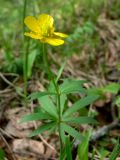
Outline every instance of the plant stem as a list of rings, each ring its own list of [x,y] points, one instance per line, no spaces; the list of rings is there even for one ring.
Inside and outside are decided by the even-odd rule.
[[[26,45],[25,48],[24,54],[23,57],[24,58],[23,61],[23,67],[24,81],[24,89],[25,103],[28,103],[27,102],[27,84],[28,78],[27,74],[28,68],[28,56],[29,44],[29,40],[28,40]],[[26,105],[27,105],[28,104],[26,104]]]
[[[28,54],[29,44],[29,40],[28,40],[26,45],[24,45],[25,43],[25,39],[23,36],[23,44],[25,47],[25,49],[23,53],[23,69],[24,83],[24,96],[25,100],[24,98],[25,102],[25,106],[27,107],[27,82],[28,78],[27,77],[28,63]],[[27,0],[24,0],[23,15],[23,33],[25,30],[24,19],[26,14],[27,2]]]
[[[44,42],[42,47],[43,51],[43,60],[45,67],[46,72],[49,78],[50,73],[50,69],[49,69],[47,56],[45,51],[45,47]]]
[[[60,94],[58,84],[56,89],[58,90],[56,90],[57,94],[57,100],[58,112],[59,116],[58,123],[59,137],[60,143],[60,150],[62,153],[62,145],[63,147],[61,136],[61,109],[60,98]]]
[[[25,30],[24,19],[26,15],[27,2],[27,0],[24,0],[23,13],[23,33]]]
[[[58,120],[58,129],[59,133],[60,147],[60,151],[62,151],[63,143],[62,145],[61,132],[61,111],[60,96],[59,87],[57,83],[56,81],[55,83],[55,80],[51,71],[48,64],[48,61],[44,46],[44,43],[43,46],[43,61],[45,65],[46,73],[47,73],[49,78],[51,78],[56,91],[57,97],[57,101],[58,115],[59,115]]]

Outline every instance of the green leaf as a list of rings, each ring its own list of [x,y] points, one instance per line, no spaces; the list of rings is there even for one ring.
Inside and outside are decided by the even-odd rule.
[[[66,64],[66,60],[61,66],[60,70],[59,70],[57,75],[56,82],[58,81],[61,76],[62,73]]]
[[[37,55],[37,54],[36,50],[34,50],[28,54],[28,61],[27,74],[28,79],[31,75],[32,69],[32,67],[34,62]]]
[[[116,160],[117,156],[118,157],[120,153],[120,141],[119,139],[113,150],[109,158],[109,160]]]
[[[79,144],[78,149],[78,156],[80,160],[88,160],[88,152],[89,142],[92,131],[93,130],[88,130],[90,131],[85,134],[84,135],[84,140]]]
[[[72,160],[72,151],[71,153],[72,147],[70,141],[70,137],[69,136],[70,135],[66,136],[65,142],[65,146],[66,156],[67,160]]]
[[[59,89],[61,94],[65,94],[76,93],[86,93],[86,89],[82,87],[83,83],[87,82],[84,80],[75,80],[67,79],[65,80],[64,80],[63,84],[60,85],[60,89]]]
[[[60,95],[60,99],[61,109],[61,116],[62,114],[65,106],[65,102],[67,101],[67,96],[65,94],[61,94],[63,95]]]
[[[4,160],[5,158],[5,154],[4,150],[0,148],[0,160]]]
[[[117,104],[117,107],[120,107],[120,97],[119,95],[115,101],[116,106]]]
[[[33,93],[28,97],[32,99],[32,100],[37,99],[43,96],[50,95],[56,95],[56,93],[50,92],[35,92]]]
[[[57,93],[56,92],[56,88],[54,84],[53,79],[49,84],[47,90],[48,88],[48,92],[53,93],[55,94],[51,95],[53,102],[56,102],[56,97]]]
[[[76,102],[69,108],[65,111],[64,116],[64,117],[69,116],[69,115],[74,113],[75,112],[76,112],[80,109],[96,101],[99,97],[99,95],[95,95],[97,96],[93,95],[92,96],[90,95],[88,96],[87,96],[81,99]]]
[[[59,160],[66,160],[65,157],[66,159],[66,154],[65,149],[61,147],[60,152]]]
[[[41,106],[47,113],[56,118],[58,118],[57,109],[55,105],[53,104],[52,99],[48,96],[45,96],[41,97],[38,99]]]
[[[48,92],[55,93],[56,93],[56,89],[52,80],[49,84],[48,88]]]
[[[64,123],[62,123],[61,126],[65,132],[66,132],[73,137],[79,140],[82,140],[83,138],[83,136],[77,131],[75,129]]]
[[[99,149],[98,154],[101,160],[103,160],[109,155],[109,151],[107,150],[103,147]]]
[[[22,118],[20,121],[20,123],[26,122],[39,120],[48,119],[52,119],[52,117],[46,113],[38,112],[40,113],[34,113],[27,115],[23,117]]]
[[[41,126],[40,126],[29,135],[29,137],[32,137],[42,133],[46,131],[50,131],[48,130],[54,127],[55,127],[56,123],[54,122],[50,122],[46,124],[45,124]]]
[[[104,94],[102,89],[100,88],[93,87],[93,88],[88,89],[87,91],[87,95],[99,95],[100,97],[104,97]]]
[[[65,144],[65,134],[64,129],[61,122],[60,127],[60,135],[63,143]]]
[[[77,117],[79,118],[71,117],[67,117],[63,119],[64,122],[68,122],[76,124],[98,124],[98,122],[94,119],[91,117],[84,116],[82,117]]]
[[[109,92],[115,94],[117,94],[119,92],[120,88],[120,84],[116,83],[112,83],[107,85],[103,88],[104,93],[105,92]]]

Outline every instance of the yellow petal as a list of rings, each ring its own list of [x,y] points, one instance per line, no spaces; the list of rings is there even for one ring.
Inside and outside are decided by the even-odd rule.
[[[37,34],[35,34],[31,32],[29,33],[25,32],[24,35],[27,36],[28,36],[34,39],[42,39],[42,37]]]
[[[53,34],[60,37],[64,38],[68,37],[68,35],[63,33],[58,32],[54,32]]]
[[[53,17],[47,14],[42,14],[38,16],[38,20],[41,27],[41,25],[46,25],[50,27],[54,26],[53,25],[54,20]]]
[[[52,33],[50,32],[54,32],[54,30],[53,24],[54,20],[53,17],[47,14],[42,14],[38,16],[38,18],[39,26],[43,35],[47,35]]]
[[[53,38],[45,38],[41,41],[44,43],[47,43],[54,46],[58,46],[63,44],[64,42],[64,40]]]
[[[31,31],[38,32],[40,31],[39,24],[37,20],[32,16],[27,16],[24,20],[24,22],[26,25]]]

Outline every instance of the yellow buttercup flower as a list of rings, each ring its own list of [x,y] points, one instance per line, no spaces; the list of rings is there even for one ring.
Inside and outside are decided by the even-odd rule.
[[[23,35],[27,36],[31,37],[31,38],[39,40],[43,43],[47,43],[54,46],[62,45],[64,42],[65,41],[61,38],[65,38],[69,35],[63,34],[65,33],[55,32],[54,24],[54,20],[53,17],[47,14],[42,14],[40,15],[39,15],[37,19],[32,16],[27,16],[24,21],[24,22],[26,25],[31,31],[32,32],[25,32],[25,34]]]

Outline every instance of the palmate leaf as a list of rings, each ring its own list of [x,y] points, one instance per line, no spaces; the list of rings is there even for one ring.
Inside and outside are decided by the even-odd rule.
[[[111,83],[107,85],[102,89],[104,92],[109,92],[115,94],[119,93],[117,92],[120,91],[120,84],[118,83]]]
[[[65,94],[76,93],[86,93],[86,89],[82,87],[83,83],[87,82],[84,80],[77,80],[65,79],[67,80],[63,80],[65,81],[61,84],[59,89],[61,94]]]
[[[67,100],[67,96],[65,94],[61,94],[63,95],[60,95],[60,99],[61,109],[61,115],[62,115],[65,105],[65,104]]]
[[[45,91],[47,92],[35,92],[30,95],[29,98],[31,98],[31,100],[37,99],[44,96],[49,95],[55,95],[57,94],[53,92],[49,92]]]
[[[83,141],[83,136],[76,130],[70,126],[64,123],[61,123],[61,126],[64,131],[65,132],[72,136],[73,137],[81,141],[82,139]]]
[[[66,60],[61,66],[61,68],[59,70],[57,75],[56,82],[58,82],[59,78],[60,78],[66,64]]]
[[[88,105],[92,103],[98,99],[99,97],[99,95],[89,95],[81,99],[76,102],[69,108],[65,111],[64,116],[65,117],[69,116],[69,115],[74,113],[75,112],[76,112],[80,109],[87,106]]]
[[[66,157],[66,153],[64,148],[61,148],[60,153],[59,160],[67,160],[65,159]]]
[[[63,143],[65,144],[65,133],[62,123],[60,125],[60,135]]]
[[[120,108],[120,96],[118,96],[115,101],[115,104],[118,105],[116,106]]]
[[[45,96],[41,97],[38,99],[41,106],[48,114],[56,118],[58,117],[57,110],[56,106],[53,104],[52,99],[48,96]]]
[[[72,151],[71,153],[72,149],[72,148],[69,135],[67,136],[66,136],[65,140],[65,144],[66,158],[68,160],[72,160]]]
[[[101,88],[93,87],[89,89],[87,89],[87,95],[98,95],[102,98],[104,98],[103,90]]]
[[[56,88],[55,88],[53,80],[51,81],[50,82],[48,88],[48,92],[56,93]]]
[[[34,50],[28,54],[28,61],[27,74],[28,79],[31,75],[32,71],[32,67],[34,62],[37,55],[37,50]]]
[[[98,122],[94,119],[91,117],[83,116],[81,117],[76,117],[78,118],[72,117],[66,117],[62,120],[65,122],[70,122],[72,125],[72,123],[75,124],[98,124]]]
[[[39,120],[52,119],[52,115],[51,117],[49,114],[41,112],[37,113],[34,113],[27,115],[23,117],[22,118],[20,121],[20,123],[26,122]]]
[[[89,142],[92,131],[93,130],[89,130],[88,132],[84,134],[84,140],[79,144],[78,149],[78,156],[80,160],[88,160],[88,150]]]
[[[40,126],[29,135],[29,137],[32,137],[42,133],[46,131],[49,131],[49,129],[53,128],[57,125],[56,124],[55,122],[50,122],[46,124],[45,124],[41,126]]]

